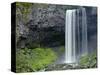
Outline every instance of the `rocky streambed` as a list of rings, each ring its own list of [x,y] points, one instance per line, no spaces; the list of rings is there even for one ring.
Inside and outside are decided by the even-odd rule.
[[[79,65],[75,64],[53,64],[49,66],[44,70],[47,71],[58,70],[62,70],[75,69],[79,69],[81,67]]]

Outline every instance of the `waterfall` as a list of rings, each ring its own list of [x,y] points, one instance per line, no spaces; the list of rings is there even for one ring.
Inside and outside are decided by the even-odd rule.
[[[88,51],[87,46],[87,21],[86,12],[85,8],[82,8],[82,54],[83,52],[86,56],[87,52],[88,54],[87,49]]]
[[[87,46],[87,23],[86,12],[85,8],[79,8],[81,9],[66,10],[66,27],[65,25],[66,29],[65,34],[66,34],[65,39],[65,63],[76,63],[81,55],[86,54],[87,54],[87,49],[88,51]]]

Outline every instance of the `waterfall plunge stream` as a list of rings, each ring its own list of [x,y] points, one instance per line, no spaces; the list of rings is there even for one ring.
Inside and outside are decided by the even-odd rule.
[[[88,53],[88,49],[87,46],[88,48],[87,44],[88,46],[87,41],[87,19],[86,12],[85,8],[81,8],[79,9],[66,10],[66,24],[65,22],[66,26],[66,28],[65,35],[66,33],[65,39],[66,37],[65,41],[66,39],[65,44],[65,48],[66,46],[65,51],[65,63],[77,63],[79,58],[81,58],[79,57]]]

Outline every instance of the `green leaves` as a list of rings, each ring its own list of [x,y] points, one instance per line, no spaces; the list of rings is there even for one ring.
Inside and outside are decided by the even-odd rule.
[[[30,15],[32,8],[31,10],[32,6],[32,3],[19,2],[16,2],[16,12],[17,16],[15,16],[19,19],[21,18],[18,18],[18,14],[19,15],[22,17],[23,21],[23,22],[27,23],[29,19],[29,15]]]
[[[97,53],[95,52],[91,53],[93,54],[87,55],[86,55],[80,58],[80,62],[79,63],[81,68],[93,68],[97,67]]]
[[[16,57],[16,71],[19,72],[24,72],[33,71],[37,71],[43,69],[56,60],[57,57],[55,52],[51,51],[53,50],[49,48],[40,48],[30,49],[24,48],[26,49],[22,49],[18,51],[17,50]]]
[[[89,57],[88,56],[84,56],[82,57],[81,57],[80,61],[80,65],[83,67],[87,67],[89,64]]]

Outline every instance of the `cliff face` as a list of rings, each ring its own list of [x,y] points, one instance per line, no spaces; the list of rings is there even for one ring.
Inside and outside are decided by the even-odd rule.
[[[16,27],[17,47],[19,48],[23,48],[27,47],[32,48],[43,46],[43,47],[46,46],[51,47],[51,46],[55,47],[53,46],[65,45],[65,13],[67,9],[76,9],[81,7],[79,6],[72,6],[60,5],[44,4],[36,4],[32,3],[34,4],[28,3],[17,3],[16,6]],[[88,40],[90,40],[92,36],[93,36],[93,37],[97,35],[96,33],[97,27],[95,26],[97,22],[96,21],[96,16],[97,18],[96,11],[98,9],[94,8],[93,9],[90,7],[83,7],[86,8],[87,15],[88,29]],[[94,40],[96,40],[95,38]]]
[[[25,7],[21,5],[22,6],[17,7],[17,15],[16,13],[17,20],[16,18],[17,22],[17,41],[18,45],[16,45],[20,48],[29,47],[41,46],[39,45],[44,46],[44,45],[47,46],[53,46],[64,45],[65,35],[64,37],[65,33],[65,11],[64,6],[60,7],[61,6],[51,5],[47,5],[43,4],[45,5],[38,4],[36,5],[34,4],[30,6],[31,7],[27,9],[30,9],[26,11],[29,11],[29,13],[25,15],[25,14],[21,12],[24,10],[26,10],[26,8]]]

